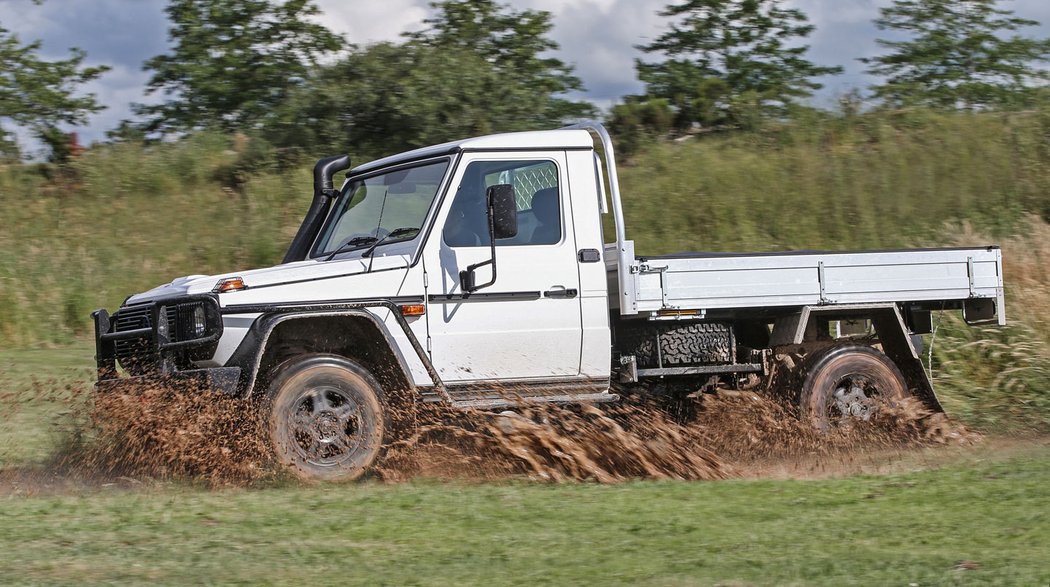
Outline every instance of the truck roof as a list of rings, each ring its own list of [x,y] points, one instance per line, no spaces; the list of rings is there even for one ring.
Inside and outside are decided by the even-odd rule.
[[[466,150],[513,150],[554,149],[568,149],[593,148],[593,142],[589,131],[577,129],[564,129],[493,134],[479,137],[469,138],[421,148],[372,161],[353,168],[349,174],[356,174],[395,164],[446,154],[456,153]]]

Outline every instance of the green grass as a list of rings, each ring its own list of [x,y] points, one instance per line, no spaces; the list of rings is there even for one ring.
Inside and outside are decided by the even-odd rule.
[[[917,470],[895,475],[807,481],[635,482],[621,485],[504,483],[483,485],[423,483],[310,487],[287,484],[216,492],[180,482],[150,482],[120,489],[74,479],[56,483],[4,479],[12,467],[38,468],[66,439],[87,398],[74,392],[93,378],[88,311],[183,274],[226,271],[278,262],[310,198],[306,168],[283,172],[263,166],[232,189],[222,187],[247,148],[234,138],[203,134],[178,143],[144,148],[126,145],[91,150],[64,181],[46,181],[27,166],[0,170],[0,308],[0,569],[0,583],[483,585],[772,585],[1047,584],[1050,580],[1050,446],[1030,443],[1002,454],[993,446],[965,452],[943,469],[916,459]],[[939,393],[950,414],[990,431],[1045,429],[1050,423],[1050,274],[1044,274],[1050,243],[1050,183],[1050,113],[1015,116],[945,116],[915,113],[807,123],[686,143],[653,145],[622,168],[628,230],[641,252],[942,245],[1004,237],[1011,319],[1022,318],[1012,328],[971,330],[950,318],[942,322],[934,360]],[[977,570],[955,569],[962,559],[977,562]],[[946,221],[971,228],[943,231]]]
[[[644,585],[1045,584],[1050,578],[1045,559],[1050,536],[1050,445],[1029,442],[1001,451],[997,445],[902,455],[895,475],[807,481],[635,482],[614,486],[512,482],[482,485],[417,482],[393,486],[374,484],[310,487],[284,482],[258,488],[215,491],[180,482],[152,482],[118,488],[74,479],[54,484],[42,470],[42,480],[5,481],[2,468],[39,465],[58,445],[81,398],[64,391],[91,379],[91,348],[82,345],[65,349],[6,351],[0,354],[0,376],[6,395],[0,409],[0,576],[4,584],[140,583],[171,584],[226,583],[254,584],[469,585],[562,584]],[[962,559],[979,563],[977,570],[955,570]]]
[[[813,481],[639,482],[615,486],[510,483],[491,485],[427,484],[303,487],[292,485],[215,492],[175,483],[154,483],[135,490],[88,486],[53,495],[0,497],[0,582],[28,584],[113,583],[371,584],[644,584],[648,585],[741,584],[1047,584],[1050,580],[1050,448],[1043,445],[1004,456],[980,449],[958,465],[897,475]],[[990,431],[1041,428],[1050,424],[1050,275],[1044,271],[1050,248],[1050,177],[1050,112],[1019,115],[941,115],[915,112],[807,121],[755,132],[652,145],[621,168],[629,233],[644,254],[681,250],[758,250],[936,245],[1004,238],[1011,319],[1022,318],[1015,328],[972,330],[947,319],[935,352],[938,392],[950,413]],[[234,168],[252,150],[240,139],[207,134],[149,148],[123,145],[91,149],[62,180],[46,180],[30,166],[0,168],[0,416],[0,470],[41,463],[62,443],[86,398],[73,392],[92,378],[88,312],[180,275],[226,271],[278,262],[310,199],[308,166],[288,171],[265,165],[247,173]],[[977,561],[977,570],[955,570],[959,560]]]
[[[68,438],[74,414],[81,411],[87,397],[76,392],[87,389],[94,375],[93,347],[78,345],[70,348],[33,350],[0,350],[0,467],[40,462],[55,450],[58,445]]]
[[[592,584],[615,585],[797,584],[816,585],[1046,584],[1050,579],[1046,558],[1050,543],[1050,449],[1044,446],[1012,459],[894,476],[810,481],[640,482],[614,486],[509,483],[500,485],[412,484],[395,486],[367,485],[204,492],[172,486],[129,492],[120,491],[26,498],[2,498],[0,512],[0,573],[5,583],[60,584],[71,582],[416,585],[483,585]],[[977,562],[977,570],[955,570],[962,559]]]
[[[1010,329],[971,330],[949,320],[934,357],[938,388],[955,414],[986,429],[1050,428],[1050,294],[1050,272],[1045,271],[1050,253],[1050,137],[1050,110],[1020,114],[937,114],[921,111],[872,114],[850,118],[821,116],[749,132],[706,135],[690,141],[653,143],[620,166],[629,237],[636,240],[639,253],[698,250],[842,249],[1004,243]],[[63,347],[91,339],[90,310],[115,307],[127,296],[187,274],[210,274],[278,263],[311,197],[308,164],[287,168],[259,156],[257,145],[241,137],[204,133],[173,143],[147,146],[127,144],[93,147],[59,178],[47,180],[31,166],[0,167],[0,308],[0,352],[25,348]],[[254,160],[249,171],[237,166]]]
[[[708,136],[696,141],[651,144],[620,170],[628,236],[636,240],[636,251],[650,254],[688,250],[733,251],[765,251],[787,249],[854,249],[947,244],[954,236],[944,226],[966,222],[988,236],[1001,237],[1011,234],[1024,213],[1048,215],[1050,198],[1050,112],[1019,115],[947,115],[918,111],[874,114],[847,119],[823,117],[783,124],[763,131]]]
[[[1050,110],[1024,114],[936,114],[920,111],[872,114],[850,118],[816,117],[752,132],[717,134],[682,143],[662,142],[651,145],[620,166],[628,236],[636,240],[638,253],[651,254],[680,250],[844,249],[950,244],[958,230],[944,231],[946,224],[967,224],[988,239],[1010,236],[1027,214],[1050,218]],[[124,297],[185,274],[223,272],[278,263],[310,202],[309,161],[290,167],[269,161],[247,138],[204,133],[171,143],[147,146],[127,144],[92,147],[67,170],[47,181],[34,166],[6,166],[0,173],[0,305],[6,312],[0,323],[0,349],[65,344],[89,335],[91,309],[117,306]]]

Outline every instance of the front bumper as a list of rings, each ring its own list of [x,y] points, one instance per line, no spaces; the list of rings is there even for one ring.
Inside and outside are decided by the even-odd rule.
[[[218,391],[226,395],[234,396],[238,394],[241,374],[241,367],[220,367],[213,368],[178,371],[164,377],[150,376],[127,376],[108,379],[99,379],[95,385],[95,390],[102,393],[119,392],[132,392],[161,387],[174,387],[182,389]]]
[[[232,372],[235,388],[240,368],[197,369],[193,362],[208,359],[213,355],[223,331],[222,317],[217,297],[213,295],[186,295],[159,299],[145,303],[122,307],[111,316],[103,308],[92,313],[95,329],[97,377],[100,389],[121,384],[111,382],[134,380],[135,385],[195,380],[203,384],[213,384],[221,388],[228,387]],[[195,318],[202,308],[204,313],[203,332],[195,326]]]

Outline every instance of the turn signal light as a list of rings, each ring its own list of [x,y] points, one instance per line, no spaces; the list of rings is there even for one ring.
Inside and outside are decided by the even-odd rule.
[[[407,304],[400,306],[400,310],[403,316],[409,317],[414,316],[420,316],[425,314],[425,305],[421,304]]]
[[[230,278],[224,279],[218,282],[212,291],[215,293],[225,293],[247,289],[246,285],[240,277]]]

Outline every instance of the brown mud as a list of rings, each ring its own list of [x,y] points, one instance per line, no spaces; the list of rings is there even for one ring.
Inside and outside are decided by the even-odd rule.
[[[823,433],[797,418],[788,407],[756,393],[721,391],[667,403],[628,394],[621,403],[599,406],[537,406],[500,414],[454,410],[445,407],[394,401],[393,420],[393,438],[371,476],[381,481],[395,483],[421,478],[464,481],[524,479],[546,482],[579,481],[611,483],[634,479],[810,478],[879,470],[930,447],[973,445],[981,437],[913,400],[881,411],[876,419]],[[284,478],[282,471],[273,464],[264,436],[263,420],[256,405],[207,391],[159,388],[129,393],[109,393],[82,404],[59,447],[43,465],[0,470],[0,494],[64,492],[93,487],[133,487],[170,480],[181,480],[213,487],[246,486]]]

